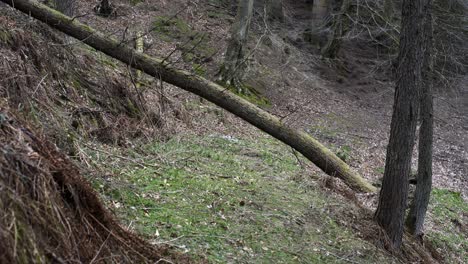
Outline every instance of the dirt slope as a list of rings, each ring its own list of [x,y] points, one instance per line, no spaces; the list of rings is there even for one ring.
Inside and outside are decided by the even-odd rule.
[[[142,94],[136,93],[130,77],[131,71],[109,59],[89,50],[73,40],[67,43],[50,31],[40,27],[35,21],[13,18],[2,9],[0,13],[0,22],[7,28],[14,28],[13,38],[0,29],[2,55],[7,57],[0,66],[1,76],[11,76],[15,78],[3,78],[0,84],[1,96],[17,109],[31,103],[20,99],[31,98],[38,113],[28,117],[53,137],[56,143],[79,161],[92,161],[82,151],[79,144],[93,138],[110,145],[120,145],[123,152],[141,143],[134,137],[150,139],[160,134],[151,132],[155,126],[146,125],[164,119],[163,128],[182,134],[193,133],[206,136],[215,133],[230,137],[237,135],[255,141],[259,133],[235,117],[182,91],[149,78],[143,77]],[[262,92],[270,100],[263,107],[283,118],[283,120],[318,137],[369,180],[377,184],[382,174],[390,120],[394,86],[387,75],[379,73],[380,67],[356,46],[345,45],[341,64],[324,60],[315,54],[316,48],[300,41],[308,18],[301,1],[286,1],[285,11],[287,16],[285,25],[269,24],[267,30],[259,9],[253,25],[253,34],[249,43],[252,53],[250,59],[251,66],[246,82]],[[137,1],[115,0],[116,12],[112,18],[97,17],[92,11],[95,1],[85,0],[79,2],[77,14],[81,20],[130,44],[136,31],[144,32],[145,53],[166,57],[174,65],[206,76],[213,79],[221,62],[229,27],[234,17],[223,3],[228,1],[159,1],[155,0]],[[467,106],[468,87],[462,81],[452,93],[440,93],[436,99],[435,186],[460,192],[467,198]],[[41,33],[40,41],[24,37],[29,30]],[[360,197],[371,209],[375,202],[374,197]],[[80,112],[79,125],[75,128],[73,116]],[[131,105],[113,99],[131,98]],[[152,122],[147,119],[146,111],[154,111]],[[49,60],[51,65],[37,67]],[[86,98],[98,94],[98,98]],[[137,105],[136,114],[132,105]],[[70,133],[72,140],[66,139]]]

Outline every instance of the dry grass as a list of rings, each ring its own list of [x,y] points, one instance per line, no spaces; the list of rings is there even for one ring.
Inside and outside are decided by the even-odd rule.
[[[51,144],[41,136],[38,136],[4,108],[0,106],[0,211],[2,216],[0,220],[0,263],[46,263],[50,262],[65,263],[153,263],[158,261],[171,263],[175,259],[179,262],[189,262],[182,256],[173,255],[165,248],[157,248],[142,240],[119,225],[103,206],[91,186],[81,177],[77,168]]]

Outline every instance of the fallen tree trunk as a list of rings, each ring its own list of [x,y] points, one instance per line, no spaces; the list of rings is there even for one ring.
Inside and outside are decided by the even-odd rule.
[[[0,0],[7,4],[37,19],[66,34],[71,36],[116,59],[148,74],[192,93],[196,94],[225,109],[295,149],[329,175],[340,178],[353,189],[360,192],[375,192],[377,189],[355,172],[332,152],[311,136],[304,132],[292,129],[284,124],[277,118],[221,86],[201,77],[182,70],[171,68],[162,60],[138,52],[126,46],[118,41],[95,30],[42,4],[28,0]]]

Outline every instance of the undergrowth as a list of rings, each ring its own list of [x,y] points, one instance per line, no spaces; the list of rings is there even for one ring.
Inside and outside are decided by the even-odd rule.
[[[435,227],[429,231],[427,235],[429,240],[433,243],[437,251],[453,263],[468,263],[468,235],[468,227],[467,223],[468,217],[468,205],[462,198],[460,193],[444,189],[433,189],[431,195],[431,200],[429,210],[431,215],[431,219],[434,223]]]
[[[168,244],[195,256],[201,256],[213,263],[249,263],[253,261],[259,263],[344,263],[352,260],[360,263],[391,262],[384,253],[371,244],[357,238],[351,230],[342,226],[327,213],[330,207],[343,205],[326,194],[312,181],[303,176],[305,172],[289,149],[270,138],[262,138],[255,141],[249,141],[228,136],[211,135],[204,137],[187,136],[174,138],[165,143],[154,142],[124,153],[122,149],[108,149],[106,154],[91,148],[86,150],[96,165],[111,173],[105,178],[93,177],[93,183],[117,215],[126,225],[158,244]]]

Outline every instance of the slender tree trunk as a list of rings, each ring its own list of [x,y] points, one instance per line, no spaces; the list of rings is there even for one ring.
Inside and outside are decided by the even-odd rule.
[[[268,19],[272,20],[276,20],[283,21],[284,17],[283,8],[283,0],[268,0],[266,1],[267,7],[267,15]]]
[[[395,11],[394,8],[394,3],[392,3],[396,0],[384,0],[383,12],[385,19],[389,20],[386,22],[390,22],[390,21],[393,16]]]
[[[329,12],[330,0],[314,0],[312,6],[312,28],[316,28],[322,26],[323,26],[325,20]]]
[[[420,116],[421,122],[419,141],[418,172],[416,188],[413,201],[406,222],[408,229],[414,236],[422,238],[424,221],[429,202],[432,185],[432,165],[433,143],[433,96],[432,92],[433,66],[432,54],[433,48],[433,30],[432,7],[432,0],[427,0],[427,5],[425,11],[425,24],[424,22],[425,46],[424,59],[422,72],[423,82],[423,86],[421,92]]]
[[[338,12],[334,14],[332,22],[331,30],[326,44],[321,50],[322,56],[333,59],[336,57],[341,47],[343,36],[348,32],[349,28],[349,24],[350,22],[347,16],[351,7],[351,0],[343,0]]]
[[[143,53],[144,51],[144,44],[143,35],[141,31],[137,31],[135,35],[135,50],[138,52]],[[136,88],[140,88],[141,84],[140,82],[142,73],[141,72],[140,70],[132,70],[133,74],[132,78],[134,78],[133,82],[134,81]]]
[[[422,82],[421,70],[423,62],[423,22],[424,18],[423,9],[426,0],[403,0],[402,9],[402,27],[400,35],[399,63],[397,72],[398,76],[396,85],[389,143],[387,149],[386,163],[378,207],[375,214],[375,220],[384,229],[390,240],[392,249],[399,250],[402,241],[405,211],[407,206],[408,186],[408,178],[411,168],[411,163],[419,106],[419,93]]]
[[[254,0],[239,0],[239,4],[237,13],[236,20],[231,30],[231,36],[228,42],[228,45],[225,56],[225,61],[218,74],[218,81],[229,86],[235,87],[239,93],[244,93],[242,82],[243,77],[247,68],[246,57],[245,58],[246,53],[249,27],[252,17]]]
[[[26,0],[0,0],[5,3],[57,29],[126,64],[173,85],[200,96],[213,103],[227,110],[260,129],[295,149],[329,175],[340,178],[353,189],[360,192],[375,192],[376,188],[371,185],[332,152],[307,133],[290,128],[279,119],[242,98],[232,93],[223,87],[201,77],[188,72],[170,67],[162,59],[154,58],[136,51],[127,47],[117,40],[78,22],[78,21],[52,11],[46,6],[34,1]]]

